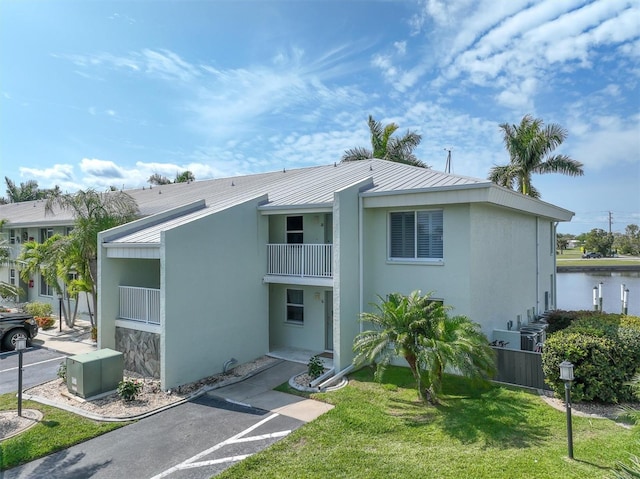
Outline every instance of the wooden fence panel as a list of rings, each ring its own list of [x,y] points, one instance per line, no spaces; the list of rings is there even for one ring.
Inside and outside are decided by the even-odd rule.
[[[494,380],[502,382],[539,389],[551,389],[544,381],[544,376],[542,368],[542,354],[529,351],[521,351],[495,347],[494,350],[496,352],[498,373]]]

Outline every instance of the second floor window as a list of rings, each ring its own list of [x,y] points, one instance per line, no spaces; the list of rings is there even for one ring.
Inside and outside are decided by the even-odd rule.
[[[286,242],[289,244],[303,244],[303,216],[288,216],[286,219]]]
[[[405,259],[430,260],[443,258],[443,210],[420,210],[415,211],[392,212],[389,217],[390,241],[389,255],[390,259]]]

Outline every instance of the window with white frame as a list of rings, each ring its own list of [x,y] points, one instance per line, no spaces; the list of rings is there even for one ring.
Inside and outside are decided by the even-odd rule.
[[[414,211],[390,212],[389,217],[389,259],[439,260],[443,259],[443,210],[418,210]]]
[[[286,320],[288,323],[299,324],[304,324],[304,297],[303,290],[291,289],[286,289]]]
[[[43,296],[53,296],[54,292],[53,287],[52,287],[48,284],[47,283],[44,277],[45,276],[40,275],[40,295]]]
[[[53,228],[42,228],[40,231],[40,242],[43,243],[48,239],[52,237],[54,234]]]
[[[287,244],[303,244],[303,216],[287,216],[286,219],[286,240]]]
[[[10,270],[10,279],[9,283],[12,285],[16,285],[16,270],[12,268]]]
[[[10,244],[15,244],[20,242],[19,232],[18,235],[16,231],[17,230],[12,229],[10,231]],[[17,237],[17,241],[16,240]]]

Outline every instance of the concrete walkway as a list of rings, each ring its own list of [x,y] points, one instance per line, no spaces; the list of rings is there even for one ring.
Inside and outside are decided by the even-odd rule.
[[[306,371],[307,366],[297,363],[283,360],[275,365],[239,382],[208,392],[207,395],[245,406],[269,411],[307,422],[311,421],[334,407],[330,404],[272,390],[277,386],[287,381],[293,376]]]
[[[43,347],[52,350],[69,355],[81,354],[97,350],[97,346],[96,342],[92,341],[90,332],[91,328],[90,322],[82,319],[77,319],[74,328],[69,328],[63,320],[61,329],[58,321],[54,327],[46,330],[39,329],[37,336],[32,342],[33,346]]]

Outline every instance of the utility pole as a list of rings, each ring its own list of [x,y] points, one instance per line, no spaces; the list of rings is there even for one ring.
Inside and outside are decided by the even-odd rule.
[[[608,213],[608,220],[609,230],[609,234],[612,234],[612,216],[613,214],[610,210]]]

